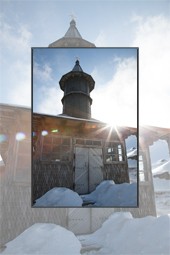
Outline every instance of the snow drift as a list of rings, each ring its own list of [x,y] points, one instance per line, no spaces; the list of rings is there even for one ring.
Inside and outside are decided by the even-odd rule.
[[[133,158],[137,157],[137,149],[134,147],[132,147],[129,151],[128,149],[127,156],[128,160],[129,158]]]
[[[83,201],[82,200],[80,196],[75,192],[69,189],[60,187],[61,188],[57,188],[57,187],[52,189],[43,195],[43,196],[36,200],[34,207],[48,207],[53,206],[51,207],[58,206],[82,206]]]
[[[125,206],[133,206],[133,207],[137,206],[137,184],[135,183],[130,184],[128,183],[116,184],[112,181],[107,180],[102,182],[96,188],[92,193],[85,195],[80,196],[75,192],[69,189],[65,188],[57,188],[57,187],[52,189],[46,193],[40,198],[36,200],[34,207],[57,207],[62,206],[73,207],[71,206],[77,207],[81,207],[83,203],[88,205],[89,204],[95,206],[120,206],[118,207]]]
[[[170,159],[169,161],[165,160],[161,160],[155,165],[158,167],[153,168],[152,172],[153,174],[153,176],[163,176],[163,174],[168,173],[164,176],[170,176]]]
[[[114,181],[110,180],[111,181],[104,181],[96,187],[95,191],[87,195],[82,196],[84,202],[89,201],[93,202],[93,206],[121,206],[119,207],[126,206],[137,206],[137,185],[136,183],[128,184],[130,183],[115,184]]]
[[[129,212],[125,213],[119,213],[121,212],[112,214],[108,220],[104,222],[101,228],[94,233],[86,236],[79,236],[79,240],[80,240],[85,251],[89,247],[93,248],[93,253],[83,253],[86,254],[99,254],[130,255],[154,255],[158,254],[165,255],[170,254],[170,247],[169,242],[170,234],[169,230],[170,222],[170,218],[168,215],[157,218],[156,217],[148,216],[144,218],[136,218],[135,220]],[[95,252],[95,246],[98,251]]]
[[[170,234],[169,230],[170,222],[170,215],[162,216],[158,217],[148,216],[144,218],[133,218],[129,212],[119,212],[117,213],[113,213],[103,224],[101,228],[92,234],[88,235],[82,235],[77,237],[71,232],[60,226],[53,224],[39,223],[35,224],[26,230],[15,239],[12,241],[6,244],[6,249],[0,254],[27,255],[27,254],[36,255],[46,254],[53,255],[78,255],[82,254],[87,255],[93,254],[101,255],[105,254],[114,255],[166,255],[170,254],[170,246],[169,242]]]
[[[26,230],[16,238],[12,241],[6,244],[6,248],[1,254],[25,255],[28,254],[35,255],[33,254],[45,255],[43,254],[51,255],[58,254],[69,255],[67,254],[76,255],[80,255],[81,244],[80,243],[73,233],[61,227],[54,224],[38,223],[36,223]]]
[[[169,161],[165,159],[160,159],[160,160],[156,162],[153,166],[153,171],[152,169],[153,175],[153,180],[155,195],[155,199],[156,205],[157,215],[164,215],[170,213],[170,159]]]

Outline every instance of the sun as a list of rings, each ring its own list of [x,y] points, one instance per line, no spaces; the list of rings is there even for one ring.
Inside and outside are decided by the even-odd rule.
[[[108,109],[109,108],[102,106],[100,108],[94,109],[94,113],[93,116],[95,116],[94,118],[106,123],[108,126],[113,127],[120,126],[137,127],[137,115],[135,116],[131,116],[130,114],[126,116],[124,113],[123,115],[119,109],[119,112],[116,114],[110,110],[109,112]]]

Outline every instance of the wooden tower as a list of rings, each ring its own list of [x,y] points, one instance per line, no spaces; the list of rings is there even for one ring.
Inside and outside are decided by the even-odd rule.
[[[64,91],[64,97],[62,98],[63,110],[63,114],[65,114],[69,116],[80,118],[90,119],[91,117],[91,108],[92,100],[90,96],[90,92],[94,89],[94,85],[95,83],[92,77],[88,74],[84,72],[83,71],[80,65],[78,60],[77,60],[74,67],[71,72],[67,73],[68,74],[63,75],[59,83],[60,84],[60,88]]]

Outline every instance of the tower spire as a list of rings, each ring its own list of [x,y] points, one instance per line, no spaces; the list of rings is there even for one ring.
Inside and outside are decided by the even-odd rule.
[[[95,45],[94,44],[87,41],[83,39],[76,26],[75,15],[71,14],[71,18],[70,25],[67,31],[63,37],[55,41],[48,46],[50,47],[95,47]]]
[[[82,38],[82,37],[79,32],[76,26],[76,22],[74,18],[72,18],[72,20],[70,22],[70,26],[65,35],[64,36],[64,37],[71,38]]]
[[[74,71],[83,72],[83,71],[80,65],[78,58],[76,58],[75,66],[73,67],[72,71]]]
[[[73,11],[70,15],[72,21],[73,19],[75,22],[77,17],[73,14]]]

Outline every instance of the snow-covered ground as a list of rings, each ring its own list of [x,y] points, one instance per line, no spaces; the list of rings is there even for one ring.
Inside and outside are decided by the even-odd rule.
[[[152,169],[153,176],[163,177],[166,178],[166,176],[170,176],[170,160],[160,159],[162,160],[160,160],[155,164],[153,166],[153,171]],[[163,174],[167,173],[166,174],[166,175]]]
[[[158,217],[160,215],[165,215],[169,213],[170,213],[170,160],[161,159],[151,166],[153,167],[152,173],[153,171],[153,179],[155,195],[155,199],[157,212]]]
[[[137,206],[137,184],[135,183],[130,184],[128,183],[116,184],[112,181],[103,181],[101,184],[96,187],[95,191],[87,195],[82,196],[84,202],[92,201],[94,207],[95,206],[113,206],[111,207],[117,206],[121,207],[130,206]]]
[[[7,244],[2,254],[24,255],[29,254],[33,255],[37,254],[42,255],[42,254],[57,255],[76,255],[80,254],[89,255],[96,254],[100,255],[104,254],[113,255],[161,255],[166,255],[170,254],[169,236],[170,216],[166,215],[157,218],[150,216],[143,218],[138,218],[134,219],[130,213],[120,212],[118,213],[113,213],[103,224],[101,228],[92,234],[88,235],[76,236],[71,232],[57,225],[43,223],[35,224],[26,230],[15,239]]]
[[[24,255],[28,254],[32,255],[36,254],[41,255],[47,254],[52,255],[69,255],[67,254],[76,255],[80,255],[81,245],[79,241],[73,233],[60,226],[54,224],[40,223],[36,223],[27,229],[16,238],[10,242],[6,244],[6,248],[3,250],[2,254]]]
[[[158,218],[150,216],[143,218],[136,218],[134,219],[130,213],[122,213],[114,213],[110,216],[108,220],[104,222],[101,228],[94,233],[89,235],[79,236],[79,240],[81,241],[84,252],[83,254],[95,254],[124,255],[136,255],[140,254],[145,255],[154,255],[159,254],[166,255],[170,254],[170,246],[169,242],[170,234],[169,230],[170,222],[170,216],[169,215],[158,217]]]
[[[26,255],[28,254],[33,255],[37,254],[40,255],[45,254],[54,255],[73,255],[83,254],[86,255],[136,255],[170,255],[170,177],[170,160],[160,160],[155,164],[153,166],[153,178],[156,202],[156,205],[158,217],[149,216],[142,218],[133,218],[129,212],[118,212],[114,213],[103,223],[102,227],[92,234],[86,235],[76,236],[71,232],[64,228],[54,224],[41,223],[37,223],[32,226],[19,235],[18,237],[1,248],[1,254]],[[120,186],[111,181],[104,181],[97,187],[95,191],[88,195],[80,196],[76,193],[65,188],[54,188],[43,198],[41,202],[50,204],[50,199],[56,203],[56,196],[66,203],[69,201],[68,196],[71,196],[75,203],[82,204],[82,200],[91,200],[96,203],[101,202],[108,199],[106,195],[111,196],[109,190],[116,192]],[[121,193],[125,189],[127,193],[128,188],[133,192],[136,182],[130,184],[122,184]],[[135,177],[135,173],[131,173],[133,178]]]
[[[136,183],[128,184],[130,183],[116,184],[112,181],[104,181],[96,187],[95,191],[87,195],[84,195],[80,196],[75,192],[69,189],[65,188],[54,188],[49,191],[40,198],[36,200],[34,207],[45,207],[70,206],[79,207],[83,205],[81,204],[98,207],[105,206],[117,206],[121,207],[130,206],[137,206],[137,185]]]
[[[57,187],[50,190],[41,197],[38,199],[37,199],[35,204],[34,207],[50,207],[68,206],[66,207],[73,206],[82,206],[83,201],[79,195],[75,192],[69,189],[62,187]]]

